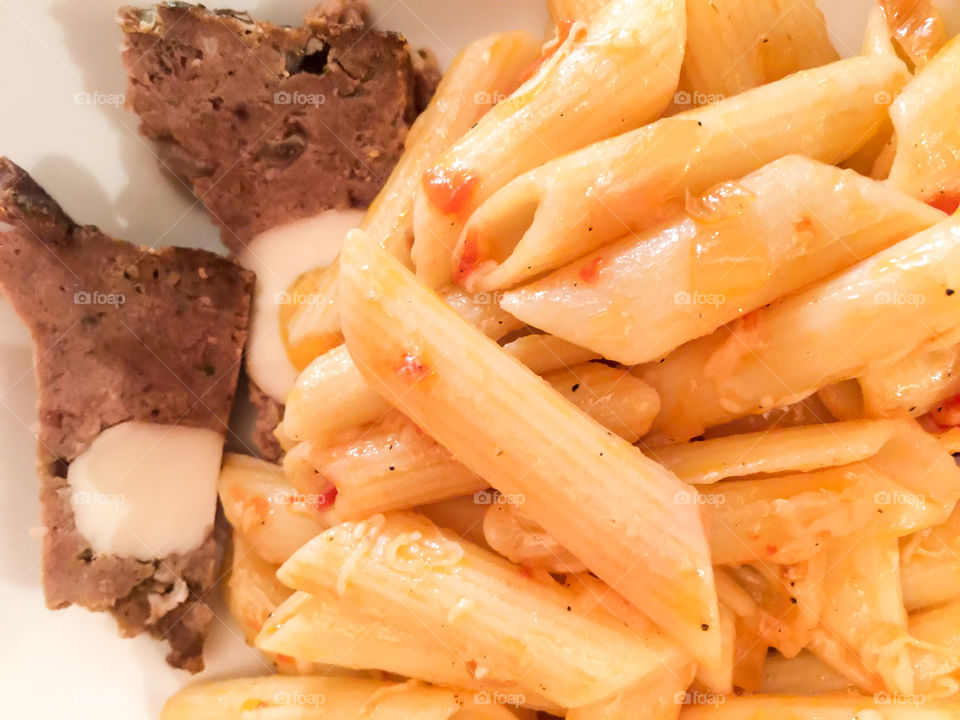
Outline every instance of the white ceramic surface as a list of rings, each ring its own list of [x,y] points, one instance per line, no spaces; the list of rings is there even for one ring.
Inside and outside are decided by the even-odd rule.
[[[178,244],[220,249],[216,230],[186,190],[160,174],[149,145],[136,134],[137,119],[115,104],[83,103],[96,92],[100,98],[124,92],[124,74],[119,55],[120,33],[114,22],[115,0],[0,0],[0,151],[25,168],[80,222],[96,224],[109,233],[145,245]],[[113,619],[74,608],[53,612],[44,608],[40,579],[40,542],[31,530],[40,524],[34,469],[35,392],[29,338],[8,305],[0,299],[0,699],[0,717],[142,720],[156,717],[164,700],[191,677],[164,665],[164,647],[149,638],[123,640],[116,636]],[[540,32],[548,25],[542,0],[373,0],[378,26],[404,31],[413,44],[430,46],[446,64],[467,41],[492,31],[519,28]],[[208,647],[206,678],[270,671],[268,664],[242,642],[221,605]],[[863,24],[872,0],[819,0],[841,54],[854,54],[860,46]],[[214,7],[231,5],[276,22],[297,23],[311,0],[240,0],[205,2]],[[952,21],[960,21],[956,0],[949,0]]]

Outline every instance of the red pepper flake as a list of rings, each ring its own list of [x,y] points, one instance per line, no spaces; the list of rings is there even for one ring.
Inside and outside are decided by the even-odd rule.
[[[960,206],[960,193],[945,193],[940,193],[936,196],[927,200],[927,204],[950,215],[954,214]]]
[[[765,549],[766,553],[771,556],[776,555],[778,551],[778,549],[776,545],[767,545]]]
[[[479,243],[475,231],[468,231],[457,265],[456,272],[456,279],[457,283],[461,283],[469,276],[475,272],[480,262],[480,256]]]
[[[519,567],[521,576],[528,579],[532,579],[534,576],[533,569],[526,565],[520,565]]]
[[[750,333],[759,330],[760,316],[759,312],[755,310],[744,315],[740,320],[740,330]]]
[[[332,506],[335,502],[338,495],[338,488],[333,486],[317,496],[316,503],[316,508],[318,511],[322,511]]]
[[[285,663],[290,664],[294,663],[294,658],[290,656],[283,654],[277,654],[276,657],[277,661],[281,663]]]
[[[253,507],[257,515],[260,520],[265,520],[268,516],[270,512],[270,503],[263,497],[258,495],[251,499],[250,503]]]
[[[794,229],[797,234],[806,233],[813,233],[815,229],[815,226],[812,219],[808,216],[804,215],[798,220],[793,223]]]
[[[473,194],[479,182],[479,177],[472,169],[456,166],[448,168],[442,165],[437,165],[425,171],[423,175],[424,192],[428,200],[441,212],[446,215],[453,215],[462,220],[472,208]]]
[[[596,284],[599,280],[600,270],[608,263],[604,258],[598,257],[590,261],[580,269],[579,276],[585,283],[592,284]]]
[[[568,38],[573,27],[575,21],[571,19],[563,19],[558,22],[557,29],[556,38],[549,43],[544,49],[542,53],[523,74],[520,80],[521,84],[534,76],[545,63],[556,54],[559,49]]]
[[[427,368],[421,357],[417,354],[412,352],[405,352],[402,356],[400,364],[395,369],[396,374],[402,379],[412,382],[415,382],[423,378],[427,372]]]

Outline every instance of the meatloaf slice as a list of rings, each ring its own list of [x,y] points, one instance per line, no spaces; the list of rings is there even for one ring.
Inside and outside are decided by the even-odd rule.
[[[146,9],[123,7],[118,14],[126,39],[122,54],[128,71],[127,106],[141,118],[141,133],[157,142],[162,163],[192,186],[220,227],[222,240],[235,253],[261,231],[333,208],[364,207],[372,201],[401,155],[407,131],[440,78],[436,66],[410,50],[403,36],[371,29],[365,1],[333,0],[310,11],[301,27],[281,27],[232,11],[214,11],[184,3],[162,4]]]
[[[198,249],[168,248],[154,251],[108,237],[92,226],[78,226],[27,173],[5,158],[0,158],[0,285],[33,336],[39,396],[39,471],[43,521],[46,527],[43,545],[43,577],[47,605],[54,609],[74,604],[114,613],[125,636],[147,631],[170,641],[169,663],[195,671],[202,668],[202,643],[212,616],[202,599],[215,580],[219,551],[212,534],[194,552],[147,561],[95,553],[76,527],[66,478],[69,465],[106,428],[131,420],[225,431],[238,377],[254,277],[228,259]]]

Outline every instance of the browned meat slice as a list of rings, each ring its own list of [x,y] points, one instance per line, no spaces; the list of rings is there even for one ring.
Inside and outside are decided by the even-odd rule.
[[[126,39],[123,55],[128,71],[128,107],[141,117],[141,131],[159,144],[163,164],[190,183],[221,229],[222,241],[235,252],[261,231],[332,208],[363,207],[371,202],[401,155],[407,131],[440,78],[436,66],[411,50],[402,36],[369,28],[365,2],[337,0],[316,7],[300,27],[280,27],[231,11],[213,11],[185,4],[162,4],[150,9],[122,8],[119,16]]]
[[[45,597],[51,609],[73,604],[114,613],[125,636],[148,631],[170,642],[169,663],[195,671],[202,668],[202,643],[212,616],[203,601],[215,578],[218,547],[212,535],[194,552],[147,561],[95,553],[76,528],[66,480],[67,467],[104,429],[131,420],[204,428],[225,432],[238,377],[254,277],[228,259],[198,249],[168,248],[154,251],[108,237],[92,226],[78,226],[20,167],[0,157],[0,285],[33,336],[39,395],[39,466],[43,520],[46,527],[43,562]]]

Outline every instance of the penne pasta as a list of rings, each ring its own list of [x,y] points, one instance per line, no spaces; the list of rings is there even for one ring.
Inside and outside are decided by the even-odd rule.
[[[863,412],[871,416],[880,417],[906,413],[918,417],[936,408],[942,400],[960,394],[960,345],[953,342],[956,338],[943,337],[934,339],[922,344],[902,358],[890,363],[876,363],[867,367],[857,380],[863,397]]]
[[[904,52],[916,67],[922,67],[934,56],[946,40],[946,32],[942,18],[932,0],[878,0],[883,11],[892,34]]]
[[[681,73],[681,89],[674,103],[683,110],[688,105],[700,105],[718,101],[755,87],[777,80],[791,73],[823,65],[840,59],[829,39],[823,15],[812,0],[786,4],[773,0],[687,0],[687,46]]]
[[[660,407],[659,397],[651,387],[625,370],[610,367],[601,363],[590,362],[565,369],[555,370],[544,374],[543,378],[561,395],[598,423],[632,444],[637,442],[649,430]]]
[[[912,655],[916,686],[916,691],[935,698],[943,698],[954,696],[960,688],[960,607],[955,602],[913,613],[909,617],[909,629],[913,640]]]
[[[957,165],[960,154],[960,131],[956,127],[955,118],[960,105],[958,98],[960,63],[960,41],[952,40],[904,89],[891,106],[891,116],[897,135],[897,148],[889,176],[889,182],[904,191],[948,212],[955,211],[960,200],[960,170]]]
[[[731,480],[712,486],[700,486],[700,497],[710,512],[709,539],[712,557],[716,564],[737,565],[760,560],[788,564],[807,560],[823,550],[826,541],[863,532],[869,525],[884,527],[891,535],[902,536],[942,521],[942,510],[924,496],[912,493],[869,464],[856,463],[844,467],[761,479]]]
[[[377,512],[409,508],[447,498],[480,492],[488,483],[471,471],[406,417],[395,411],[389,411],[383,419],[371,426],[359,428],[342,442],[326,445],[302,443],[286,456],[284,463],[288,476],[301,493],[313,494],[336,493],[333,508],[337,520],[362,518]]]
[[[229,563],[230,572],[225,587],[225,598],[228,609],[240,628],[248,644],[253,644],[254,639],[271,613],[291,595],[292,591],[277,580],[275,574],[280,564],[269,563],[256,553],[240,534],[234,531]]]
[[[361,226],[384,243],[385,247],[406,263],[410,263],[410,249],[412,241],[412,212],[415,193],[422,174],[446,149],[465,133],[495,104],[506,97],[520,85],[522,75],[540,52],[539,42],[527,33],[515,31],[487,36],[472,43],[457,55],[443,76],[426,110],[416,119],[405,140],[405,151],[383,188],[369,208]],[[340,338],[340,323],[336,289],[339,275],[338,261],[334,261],[318,281],[321,303],[309,303],[302,306],[287,320],[286,331],[292,347],[310,347],[322,343],[330,347],[333,338]]]
[[[247,456],[227,452],[224,459],[218,484],[220,501],[227,519],[250,547],[267,562],[280,564],[305,542],[329,527],[330,523],[325,516],[330,507],[324,507],[328,497],[321,495],[310,495],[298,491],[284,475],[280,466]]]
[[[486,542],[492,549],[515,563],[523,566],[546,570],[551,573],[581,573],[586,571],[586,567],[567,550],[535,523],[529,520],[518,507],[509,503],[495,502],[487,508],[483,522],[483,531]]]
[[[560,25],[564,21],[576,20],[586,21],[599,9],[603,6],[606,0],[547,0],[547,8],[550,14],[552,22],[556,25]]]
[[[513,705],[525,705],[556,712],[558,706],[542,699],[523,686],[505,681],[477,677],[440,636],[426,631],[419,625],[411,627],[393,622],[390,612],[360,607],[332,592],[316,590],[313,594],[292,591],[288,600],[275,610],[256,639],[257,647],[266,652],[291,658],[295,663],[325,667],[332,663],[341,668],[350,668],[354,671],[387,672],[426,680],[447,686],[464,687],[491,699],[495,696],[511,699]]]
[[[651,457],[669,469],[685,482],[702,485],[728,478],[761,473],[769,474],[790,471],[809,471],[853,463],[874,456],[890,438],[898,426],[897,422],[881,421],[854,421],[768,430],[664,447],[650,451]]]
[[[486,481],[506,495],[525,496],[524,511],[599,576],[636,605],[703,662],[711,664],[718,659],[717,606],[706,542],[691,488],[563,399],[556,391],[460,319],[395,260],[358,231],[350,235],[342,257],[341,296],[347,347],[373,386]],[[495,381],[499,392],[484,392]]]
[[[880,677],[866,668],[857,653],[850,649],[844,641],[821,625],[813,631],[812,636],[808,644],[807,648],[812,654],[849,681],[850,685],[865,693],[874,694],[882,693],[884,689],[884,683]]]
[[[477,501],[483,499],[493,501],[492,492],[484,496],[459,496],[416,507],[415,511],[441,528],[453,531],[466,540],[485,549],[490,549],[485,540],[483,526],[488,505]]]
[[[333,514],[337,519],[357,519],[378,512],[410,508],[459,495],[476,493],[481,503],[491,495],[482,493],[488,485],[401,413],[387,409],[377,422],[342,434],[335,442],[326,444],[303,442],[289,452],[284,460],[285,471],[298,490],[310,498],[334,497]],[[649,429],[659,407],[659,399],[649,386],[625,371],[600,364],[586,363],[569,369],[547,373],[544,377],[559,393],[599,423],[633,444]]]
[[[906,611],[904,607],[900,581],[898,544],[895,538],[871,532],[867,537],[858,537],[847,543],[835,543],[829,553],[828,566],[824,579],[825,603],[820,620],[826,628],[857,653],[866,667],[880,676],[889,692],[907,695],[914,692],[913,666],[910,653]]]
[[[295,441],[310,440],[315,441],[326,440],[340,430],[374,422],[389,411],[390,405],[369,387],[356,367],[352,358],[343,344],[314,359],[300,375],[288,396],[281,429],[284,435]],[[456,313],[491,337],[501,338],[522,327],[522,323],[501,309],[487,294],[468,294],[452,286],[442,293],[443,298]]]
[[[598,354],[575,345],[565,340],[550,335],[532,334],[517,338],[503,346],[503,350],[536,373],[542,374],[567,368],[601,358]]]
[[[413,681],[403,683],[360,678],[268,676],[196,683],[181,690],[166,702],[159,720],[284,720],[355,720],[360,717],[370,720],[408,720],[415,717],[421,720],[517,720],[522,716],[501,704],[485,701],[469,691],[432,687]]]
[[[723,695],[732,694],[735,686],[734,679],[737,669],[737,617],[721,600],[720,609],[720,631],[722,642],[722,662],[717,668],[698,667],[695,681],[698,686]],[[718,581],[718,594],[720,593]]]
[[[891,701],[891,695],[881,693],[871,697],[846,697],[762,696],[727,698],[724,703],[687,706],[680,715],[680,720],[781,720],[788,718],[799,720],[957,720],[960,716],[960,703],[942,702],[924,702],[922,698],[907,696]]]
[[[822,388],[813,396],[821,402],[836,419],[843,421],[849,421],[861,419],[865,416],[864,399],[860,384],[855,380],[845,380]]]
[[[719,102],[668,118],[567,155],[520,176],[491,196],[470,216],[454,255],[458,264],[466,257],[472,270],[457,280],[472,290],[504,288],[563,265],[623,235],[625,231],[638,232],[654,227],[682,207],[685,192],[700,194],[717,183],[743,176],[787,154],[800,154],[833,165],[857,150],[883,123],[891,97],[908,79],[903,62],[883,54],[848,59],[796,74]]]
[[[707,334],[749,312],[833,274],[931,226],[944,218],[943,214],[882,183],[799,156],[787,156],[737,181],[715,186],[697,198],[688,198],[685,211],[653,231],[629,236],[580,259],[535,282],[504,294],[500,306],[523,322],[625,364],[637,364],[658,359],[685,342]]]
[[[960,280],[960,219],[951,218],[879,253],[840,274],[749,315],[734,324],[680,347],[663,362],[641,366],[634,371],[659,392],[662,409],[652,429],[677,440],[699,435],[707,427],[797,401],[830,384],[859,375],[868,364],[883,359],[893,361],[924,342],[954,329],[960,320],[960,295],[952,289]],[[802,361],[798,361],[798,348],[802,348]]]
[[[277,573],[282,582],[306,592],[333,593],[370,611],[385,613],[379,625],[417,628],[440,639],[457,656],[457,665],[484,681],[518,683],[534,688],[547,700],[566,707],[577,707],[604,699],[676,664],[678,669],[689,662],[663,637],[652,629],[642,636],[626,631],[621,621],[601,610],[571,615],[572,594],[547,576],[539,579],[494,555],[442,531],[423,518],[410,514],[377,515],[364,522],[338,524],[296,553]],[[263,634],[268,637],[275,629],[267,626]]]
[[[763,681],[759,689],[760,694],[783,695],[802,695],[854,694],[855,690],[849,680],[811,653],[805,651],[792,658],[786,658],[778,653],[769,655],[764,667]]]
[[[462,226],[472,210],[515,177],[559,155],[647,123],[659,116],[676,90],[685,42],[685,3],[679,0],[607,0],[587,19],[558,26],[556,38],[545,48],[541,60],[531,68],[532,76],[506,100],[500,103],[426,172],[415,202],[413,258],[419,279],[430,287],[441,287],[462,276],[472,263],[470,256],[450,260]]]
[[[919,532],[901,541],[901,574],[905,607],[910,611],[928,607],[960,597],[960,510],[955,509],[949,518],[942,524]]]

